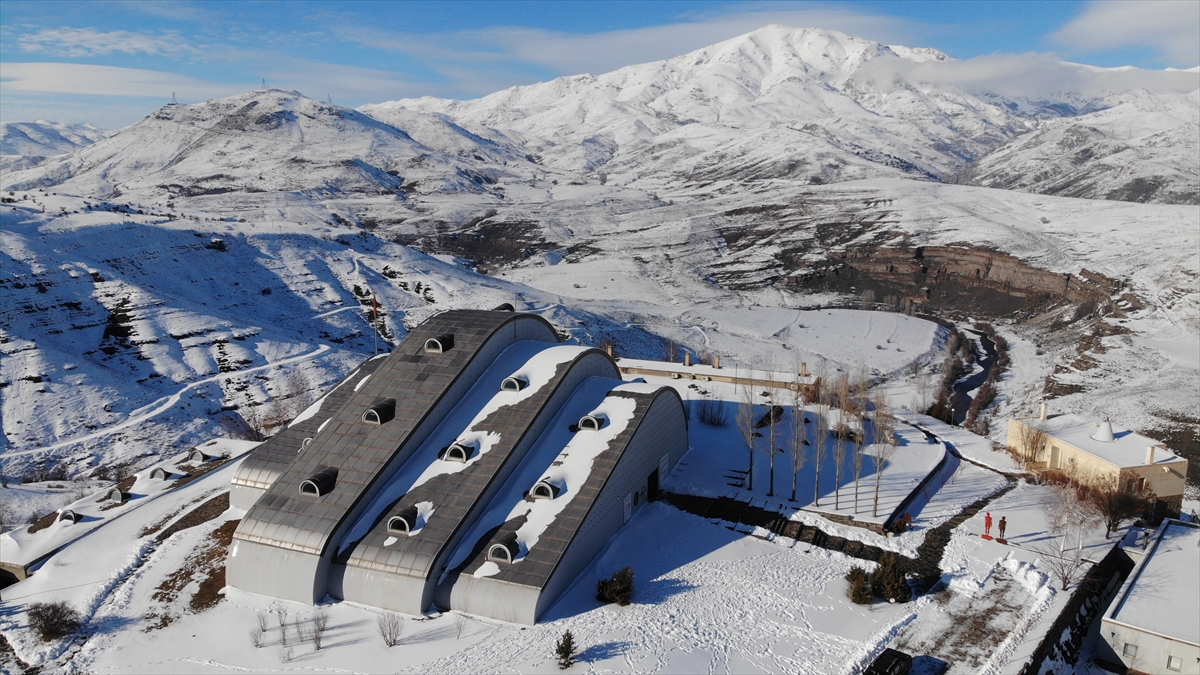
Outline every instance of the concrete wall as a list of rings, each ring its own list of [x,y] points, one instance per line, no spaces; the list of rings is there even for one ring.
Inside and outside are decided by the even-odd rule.
[[[668,466],[667,474],[658,476],[661,485],[688,449],[687,422],[681,401],[673,389],[667,389],[658,395],[597,498],[595,503],[567,548],[564,556],[539,596],[533,619],[537,619],[558,600],[560,596],[590,564],[597,554],[624,525],[624,498],[633,492],[640,495],[634,508],[635,515],[647,502],[647,478],[659,465],[660,459],[666,454]],[[614,570],[596,570],[602,576],[606,576]]]
[[[1132,671],[1167,674],[1175,672],[1196,675],[1200,674],[1200,646],[1187,643],[1137,629],[1112,621],[1106,617],[1102,622],[1101,629],[1102,643],[1097,645],[1097,658],[1113,664],[1121,664]],[[1171,671],[1167,669],[1169,655],[1182,659],[1182,669],[1178,671]],[[1131,644],[1137,646],[1137,653],[1135,657],[1124,656],[1125,644]]]
[[[235,539],[231,545],[226,565],[226,581],[227,585],[250,592],[277,598],[312,604],[324,598],[328,561],[312,554],[259,543]]]
[[[264,489],[255,488],[235,483],[231,484],[230,495],[230,507],[247,510],[265,493]]]

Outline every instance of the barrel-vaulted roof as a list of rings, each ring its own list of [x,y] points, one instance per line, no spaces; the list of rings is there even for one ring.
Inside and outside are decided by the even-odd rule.
[[[332,543],[333,535],[375,487],[390,476],[389,470],[400,451],[477,356],[479,349],[508,324],[523,321],[539,321],[553,338],[553,328],[538,316],[495,311],[459,310],[439,314],[419,326],[378,367],[375,372],[357,383],[345,405],[331,416],[324,429],[266,491],[244,517],[234,537],[322,556]],[[320,495],[301,495],[300,483],[329,468],[337,469],[333,490]],[[389,399],[395,403],[393,417],[382,424],[363,422],[363,411]],[[430,353],[425,350],[426,340],[452,335],[451,346],[442,353]]]
[[[467,426],[439,439],[437,435],[408,461],[426,478],[391,505],[370,530],[348,553],[346,565],[427,579],[433,578],[437,561],[450,552],[448,547],[471,525],[473,514],[486,505],[485,496],[511,460],[516,448],[529,445],[555,412],[546,408],[567,380],[579,379],[580,372],[619,379],[619,371],[609,356],[599,350],[567,346],[559,346],[541,350],[514,373],[497,371],[480,380],[480,385],[492,392],[491,400]],[[453,469],[457,467],[437,458],[437,445],[457,437],[487,445],[485,453],[476,449],[471,462],[458,470],[443,470],[438,465]],[[414,534],[397,536],[386,529],[389,518],[413,507],[424,508],[431,516]],[[499,383],[509,375],[529,381],[527,390],[502,391]],[[571,393],[564,389],[561,396]]]

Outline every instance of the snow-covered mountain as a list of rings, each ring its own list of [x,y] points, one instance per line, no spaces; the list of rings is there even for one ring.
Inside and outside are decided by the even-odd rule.
[[[107,136],[106,132],[90,124],[74,124],[38,120],[34,122],[0,122],[0,154],[5,155],[38,156],[51,156],[65,154],[103,139]]]
[[[916,83],[890,77],[891,69],[864,68],[879,61],[913,63],[949,58],[937,50],[894,47],[832,31],[773,26],[665,61],[626,67],[600,76],[579,75],[528,86],[514,87],[476,100],[410,99],[362,107],[364,112],[383,119],[401,109],[442,113],[477,134],[502,137],[528,150],[550,166],[575,171],[602,170],[628,180],[652,174],[698,182],[727,179],[786,178],[824,182],[883,175],[895,169],[920,176],[947,176],[1027,129],[1027,119],[952,87]]]
[[[148,117],[79,152],[6,177],[6,187],[17,190],[54,186],[71,193],[110,198],[123,194],[164,204],[174,198],[233,193],[391,194],[402,201],[407,189],[437,192],[481,191],[493,178],[473,170],[512,154],[435,116],[409,115],[423,118],[413,125],[427,139],[468,158],[468,163],[423,145],[404,131],[351,109],[328,104],[291,92],[267,90],[191,105],[168,105]]]
[[[1122,95],[1110,108],[1084,115],[1047,121],[1036,131],[1016,139],[981,160],[970,169],[973,184],[1064,196],[1144,202],[1200,204],[1200,90],[1188,95],[1162,94],[1134,91]]]

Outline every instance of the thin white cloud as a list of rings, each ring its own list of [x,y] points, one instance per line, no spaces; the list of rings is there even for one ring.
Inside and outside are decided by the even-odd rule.
[[[161,97],[168,101],[173,92],[181,99],[198,100],[231,95],[245,90],[246,86],[212,82],[168,72],[98,65],[48,62],[18,63],[0,63],[0,91],[31,92],[108,96]]]
[[[176,32],[160,34],[138,33],[123,30],[111,31],[101,31],[90,28],[63,28],[45,29],[18,37],[17,44],[23,51],[69,58],[81,58],[116,54],[182,57],[194,55],[199,51]]]
[[[879,84],[901,79],[910,82],[952,86],[969,92],[1035,99],[1040,97],[1053,98],[1068,94],[1092,97],[1135,89],[1145,89],[1153,93],[1190,93],[1200,87],[1200,74],[1193,72],[1149,70],[1129,67],[1119,68],[1101,68],[1062,61],[1057,55],[1046,53],[984,55],[970,59],[916,63],[897,60],[872,60],[858,73],[860,78],[872,78]]]
[[[1059,42],[1083,53],[1092,53],[1110,49],[1128,47],[1146,47],[1156,52],[1166,63],[1183,68],[1195,67],[1200,61],[1200,3],[1195,0],[1151,0],[1119,1],[1109,0],[1098,2],[1094,0],[1081,15],[1051,36]]]
[[[459,88],[480,95],[514,84],[529,82],[532,70],[554,76],[586,73],[599,74],[627,66],[675,57],[755,30],[769,24],[830,29],[886,43],[917,44],[926,33],[923,27],[900,18],[864,14],[847,9],[813,9],[809,10],[768,10],[719,15],[701,15],[698,19],[663,25],[588,34],[578,34],[519,27],[501,27],[423,35],[411,34],[355,25],[333,24],[330,29],[342,40],[413,56],[457,83],[464,73],[469,75]],[[479,64],[489,64],[481,74]]]

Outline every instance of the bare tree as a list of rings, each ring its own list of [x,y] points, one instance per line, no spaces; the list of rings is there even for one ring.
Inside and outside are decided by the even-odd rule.
[[[854,512],[858,514],[859,506],[860,481],[861,476],[866,435],[866,392],[868,385],[868,380],[865,365],[860,364],[856,369],[854,385],[850,395],[852,397],[851,416],[853,426],[852,447],[854,469],[855,473]]]
[[[793,386],[791,392],[792,414],[792,426],[789,438],[789,446],[792,462],[792,478],[791,501],[795,502],[797,498],[797,483],[799,474],[807,460],[806,435],[806,415],[804,409],[804,397],[800,373],[799,355],[797,352],[793,366]]]
[[[828,408],[827,404],[828,396],[824,386],[817,389],[817,412],[813,439],[814,461],[815,474],[814,479],[814,506],[819,507],[819,500],[821,469],[829,437]],[[825,377],[826,373],[823,363],[819,369],[816,382],[821,383],[827,381]]]
[[[1154,501],[1153,494],[1143,490],[1139,490],[1129,483],[1122,483],[1119,478],[1096,479],[1087,489],[1087,498],[1103,519],[1106,530],[1106,539],[1125,523],[1149,511]]]
[[[835,480],[835,509],[840,509],[840,494],[841,476],[845,459],[847,437],[849,433],[849,427],[846,422],[847,412],[846,407],[850,405],[848,401],[849,397],[849,376],[843,371],[835,382],[834,393],[838,402],[838,423],[835,429],[833,449]]]
[[[878,517],[879,496],[882,473],[886,465],[894,455],[897,447],[895,439],[895,420],[887,403],[886,394],[881,390],[876,392],[874,404],[875,409],[873,426],[874,444],[875,478],[874,495],[872,517]]]
[[[1020,452],[1022,459],[1026,464],[1039,461],[1048,442],[1049,438],[1040,420],[1029,420],[1019,425],[1018,441],[1021,445]]]
[[[290,611],[285,602],[277,601],[270,604],[270,610],[275,613],[278,621],[281,636],[280,641],[281,645],[287,646],[289,641],[289,634],[288,630],[289,626],[288,619]]]
[[[775,369],[774,357],[769,353],[765,360],[764,367],[767,373],[766,387],[767,399],[767,409],[766,420],[768,429],[769,449],[769,461],[770,465],[769,476],[768,496],[774,496],[775,459],[778,449],[776,444],[777,434],[776,400],[778,396],[778,389],[772,374]]]
[[[463,631],[465,627],[467,619],[466,616],[460,613],[456,613],[454,616],[454,620],[456,631],[456,638],[461,639]]]
[[[393,647],[398,643],[403,632],[404,621],[399,615],[393,612],[385,612],[378,617],[378,630],[384,642],[387,647]]]
[[[329,621],[329,614],[327,608],[321,607],[311,616],[311,635],[315,650],[320,650],[322,646],[323,636],[327,629]]]
[[[1067,533],[1058,538],[1058,544],[1036,544],[1029,547],[1040,555],[1037,565],[1051,573],[1060,582],[1061,590],[1065,591],[1079,578],[1086,563],[1083,553],[1082,540],[1082,528],[1075,528],[1077,533],[1075,546],[1069,546]]]
[[[748,384],[743,384],[741,392],[741,399],[736,418],[738,430],[749,453],[749,470],[747,480],[747,489],[753,491],[754,460],[756,432],[755,428],[753,388]]]

